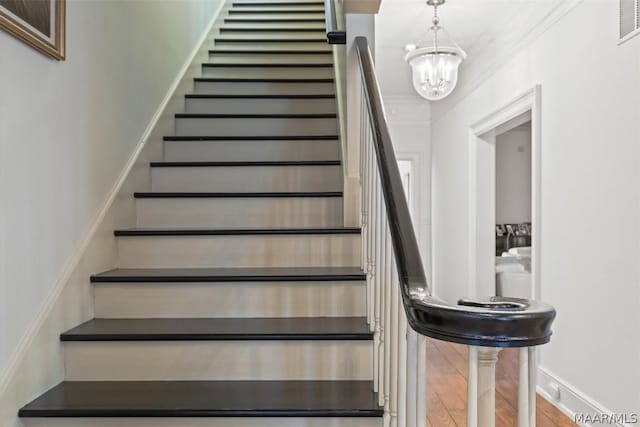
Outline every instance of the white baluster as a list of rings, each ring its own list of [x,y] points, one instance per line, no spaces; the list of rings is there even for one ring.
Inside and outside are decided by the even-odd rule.
[[[398,426],[405,427],[407,424],[406,409],[407,395],[406,397],[407,385],[407,371],[408,367],[407,360],[408,356],[407,349],[407,324],[404,312],[401,293],[399,284],[395,291],[398,295],[398,319],[397,323],[398,339],[398,381],[397,397],[398,405],[397,409],[398,415]]]
[[[394,268],[392,268],[391,291],[391,300],[390,309],[391,307],[389,330],[390,328],[390,352],[391,373],[390,388],[390,427],[398,427],[398,372],[399,360],[398,356],[399,344],[398,310],[399,302],[399,281],[397,271],[394,263]]]
[[[478,422],[480,427],[495,427],[495,383],[496,365],[500,349],[489,347],[481,347],[478,351]]]
[[[417,360],[418,364],[417,377],[417,406],[416,427],[423,427],[427,425],[427,406],[426,402],[427,390],[427,362],[426,341],[426,337],[422,335],[418,335],[417,342],[418,352],[418,356]]]
[[[519,375],[518,398],[518,427],[529,427],[529,353],[527,348],[519,348]]]
[[[385,376],[384,385],[384,406],[385,410],[384,425],[386,427],[390,426],[391,396],[392,370],[391,350],[392,346],[391,337],[392,326],[391,322],[392,302],[392,290],[395,283],[393,279],[396,270],[395,265],[395,256],[392,245],[389,245],[390,262],[388,272],[385,278],[384,293],[384,332],[385,336],[384,349],[384,372]]]
[[[385,304],[386,289],[389,285],[389,278],[391,267],[391,250],[388,221],[384,221],[383,243],[383,257],[381,261],[383,268],[381,275],[380,287],[378,287],[379,299],[378,303],[379,305],[380,335],[380,341],[377,349],[380,381],[382,384],[386,384],[385,341],[386,343],[385,332],[386,328],[385,323],[385,315],[386,311]],[[385,406],[385,387],[381,387],[379,395],[379,404]]]
[[[467,401],[467,427],[478,427],[478,348],[474,346],[468,346],[468,375],[467,384],[468,388]]]
[[[370,220],[370,225],[371,229],[369,247],[369,256],[368,254],[369,264],[368,270],[372,278],[372,286],[368,295],[367,294],[368,301],[367,305],[368,309],[367,315],[369,319],[373,319],[373,296],[375,287],[378,286],[379,278],[377,274],[376,265],[377,260],[375,256],[376,247],[378,239],[378,224],[380,212],[378,208],[379,199],[375,165],[375,155],[373,147],[373,138],[369,127],[367,132],[368,138],[368,144],[370,148],[370,169],[371,179],[370,198],[371,196],[370,211],[371,215]]]
[[[536,400],[537,368],[537,355],[535,347],[528,347],[528,365],[529,371],[528,382],[529,390],[528,394],[529,400],[529,423],[530,427],[536,427]]]
[[[374,374],[379,385],[384,383],[383,376],[383,368],[380,350],[383,340],[383,327],[381,323],[381,317],[382,305],[381,301],[383,293],[382,287],[386,285],[384,280],[387,267],[385,253],[385,248],[387,239],[386,228],[386,211],[383,204],[382,209],[380,229],[380,240],[378,244],[377,258],[378,274],[379,279],[375,288],[374,297],[374,316],[377,340],[374,339],[374,345],[373,349],[374,357]],[[383,395],[382,390],[383,388],[379,386],[379,402]]]
[[[418,399],[422,398],[426,400],[426,395],[418,395],[418,377],[419,371],[418,362],[419,358],[418,343],[418,337],[416,332],[407,325],[406,318],[403,312],[400,317],[404,318],[407,340],[407,359],[406,382],[406,427],[418,427],[417,421],[417,415]],[[424,427],[425,424],[421,424],[419,427]]]

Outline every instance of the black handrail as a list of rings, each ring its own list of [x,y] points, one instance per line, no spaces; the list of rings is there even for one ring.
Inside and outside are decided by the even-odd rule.
[[[355,37],[364,95],[368,111],[377,163],[399,278],[403,304],[410,326],[418,333],[441,340],[471,345],[497,347],[526,347],[544,344],[550,340],[552,323],[556,314],[554,308],[541,302],[515,298],[495,297],[461,299],[456,306],[449,304],[432,296],[427,282],[400,175],[383,107],[383,103],[366,37]]]
[[[325,0],[325,12],[326,34],[328,44],[346,44],[346,31],[344,21],[343,13],[337,11],[336,3],[342,0]]]

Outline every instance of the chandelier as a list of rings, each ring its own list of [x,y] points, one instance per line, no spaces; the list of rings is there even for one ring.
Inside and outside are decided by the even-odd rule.
[[[427,5],[433,6],[432,26],[428,29],[431,40],[422,46],[418,45],[407,45],[404,49],[408,52],[405,57],[405,61],[411,65],[413,85],[418,94],[427,100],[434,101],[443,99],[453,91],[457,83],[458,77],[458,67],[467,55],[449,36],[445,29],[440,24],[440,19],[438,15],[438,6],[444,4],[445,0],[426,0]]]

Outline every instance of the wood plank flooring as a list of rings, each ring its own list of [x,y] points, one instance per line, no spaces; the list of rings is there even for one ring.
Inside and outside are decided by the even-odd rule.
[[[427,357],[428,383],[427,392],[428,418],[427,427],[466,427],[467,359],[467,346],[427,339]],[[497,367],[496,384],[496,427],[512,427],[517,426],[518,353],[515,349],[501,350]],[[547,401],[538,395],[537,400],[537,427],[576,427],[576,424]]]

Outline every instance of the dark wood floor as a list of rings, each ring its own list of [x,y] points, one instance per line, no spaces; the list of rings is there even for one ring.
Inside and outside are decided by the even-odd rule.
[[[428,385],[427,390],[428,420],[427,427],[442,427],[447,426],[466,427],[467,353],[466,346],[428,339],[427,343]],[[501,351],[497,367],[496,382],[496,427],[513,427],[517,425],[517,407],[518,363],[517,350],[508,349]],[[537,427],[572,427],[577,425],[538,394],[537,399]]]

